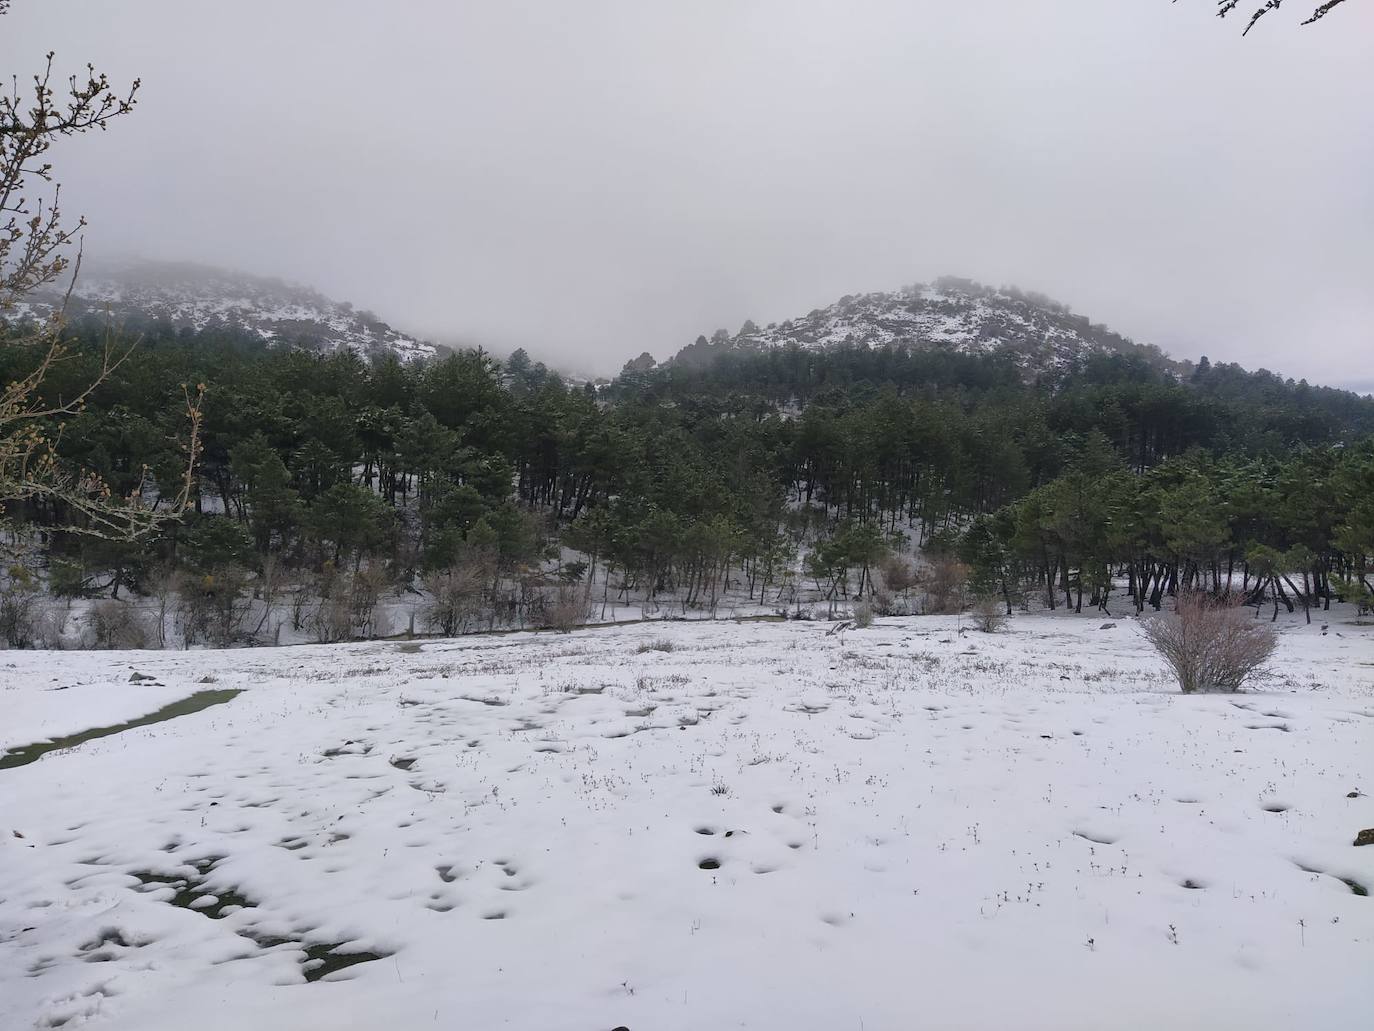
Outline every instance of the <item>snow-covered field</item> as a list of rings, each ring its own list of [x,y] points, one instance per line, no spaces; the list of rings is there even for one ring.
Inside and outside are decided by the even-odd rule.
[[[0,656],[0,750],[144,715],[202,690],[243,689],[229,702],[0,769],[0,1026],[129,1029],[647,1029],[1368,1028],[1374,1016],[1374,896],[1374,847],[1353,847],[1355,833],[1374,824],[1374,628],[1285,625],[1272,683],[1239,697],[1177,695],[1127,619],[1022,616],[1001,636],[960,633],[953,618],[908,618],[831,636],[826,624],[667,624],[437,641],[188,653],[7,653]]]

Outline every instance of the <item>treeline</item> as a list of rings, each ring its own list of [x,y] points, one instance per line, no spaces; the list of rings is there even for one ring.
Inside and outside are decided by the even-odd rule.
[[[899,348],[730,352],[703,366],[633,364],[611,386],[571,385],[519,352],[502,364],[481,351],[463,351],[423,365],[266,348],[255,336],[221,328],[195,333],[154,324],[78,415],[53,428],[61,461],[103,477],[114,492],[149,497],[184,473],[182,384],[205,384],[201,456],[192,486],[193,511],[137,545],[80,534],[80,517],[57,500],[29,499],[5,512],[21,560],[5,576],[5,597],[38,589],[66,597],[161,598],[185,641],[259,639],[284,617],[292,630],[324,641],[406,628],[379,625],[382,596],[418,591],[426,630],[570,623],[615,600],[713,610],[729,595],[782,609],[802,596],[907,598],[920,572],[897,556],[918,544],[932,553],[964,554],[980,587],[1010,601],[1018,595],[1106,602],[1113,575],[1126,574],[1137,605],[1191,583],[1221,584],[1231,573],[1295,603],[1365,586],[1371,545],[1359,530],[1370,449],[1354,442],[1374,430],[1374,402],[1223,366],[1202,366],[1191,383],[1175,383],[1138,358],[1100,357],[1031,383],[1010,360]],[[42,384],[50,397],[73,396],[97,371],[106,328],[86,322],[69,329],[73,350]],[[23,376],[30,354],[0,338],[0,382]]]
[[[1268,457],[1216,456],[1201,452],[1163,462],[1141,476],[1123,469],[1107,451],[991,515],[978,518],[956,543],[957,552],[971,566],[976,591],[1002,596],[1009,611],[1015,598],[1035,593],[1052,609],[1058,603],[1081,612],[1084,602],[1106,611],[1114,589],[1122,579],[1127,600],[1138,612],[1182,591],[1239,593],[1256,606],[1268,596],[1276,619],[1281,604],[1291,612],[1301,604],[1310,623],[1311,607],[1342,596],[1367,608],[1374,599],[1369,560],[1374,554],[1374,440],[1356,446],[1303,450],[1284,461]]]
[[[838,396],[859,401],[889,390],[904,398],[952,400],[967,408],[992,404],[1010,410],[1018,424],[1057,436],[1101,431],[1137,471],[1193,448],[1222,452],[1282,454],[1295,445],[1317,446],[1352,441],[1374,434],[1374,400],[1346,391],[1287,380],[1266,371],[1249,372],[1234,364],[1211,363],[1204,356],[1185,382],[1142,355],[1095,352],[1062,369],[1043,371],[1030,378],[1009,357],[992,354],[968,355],[945,350],[897,345],[874,348],[843,346],[818,351],[793,345],[772,349],[721,349],[708,361],[674,361],[652,368],[627,366],[614,388],[626,395],[675,401],[703,397],[730,402],[738,411],[753,406],[804,405]]]

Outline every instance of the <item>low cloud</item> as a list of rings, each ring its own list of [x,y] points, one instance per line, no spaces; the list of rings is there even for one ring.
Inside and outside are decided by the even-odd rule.
[[[1374,8],[1348,4],[1311,28],[1280,11],[1242,40],[1238,24],[1217,22],[1205,0],[1127,5],[1074,0],[1051,4],[736,0],[365,4],[317,0],[203,5],[157,0],[98,6],[75,0],[19,0],[0,28],[0,69],[26,74],[51,47],[66,69],[91,61],[118,80],[143,77],[140,108],[105,134],[54,151],[70,208],[90,216],[90,249],[211,262],[307,282],[409,329],[504,350],[518,346],[565,368],[610,373],[643,349],[662,357],[713,328],[784,319],[851,293],[887,289],[949,273],[1042,290],[1124,333],[1189,358],[1201,353],[1316,381],[1371,388],[1363,369],[1374,341],[1374,137]]]

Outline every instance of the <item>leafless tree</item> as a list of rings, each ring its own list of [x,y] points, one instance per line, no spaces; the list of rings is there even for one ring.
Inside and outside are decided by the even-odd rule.
[[[8,338],[7,345],[30,348],[33,356],[26,373],[0,388],[0,518],[13,503],[40,500],[58,503],[84,516],[76,531],[108,537],[135,538],[183,510],[192,487],[192,473],[198,446],[202,387],[183,387],[191,430],[186,443],[187,469],[181,485],[160,484],[160,495],[171,505],[146,505],[142,483],[126,498],[117,498],[98,476],[83,470],[66,468],[56,457],[61,421],[79,413],[94,390],[118,368],[130,351],[109,333],[94,376],[71,396],[49,396],[43,385],[55,368],[72,357],[64,332],[66,310],[80,265],[80,237],[86,220],[67,221],[61,209],[61,190],[45,157],[56,140],[107,128],[111,121],[134,110],[139,84],[137,80],[122,94],[88,64],[84,76],[72,76],[63,88],[54,82],[53,53],[48,53],[43,71],[22,89],[18,77],[0,89],[0,319],[13,316],[21,300],[65,280],[66,290],[37,328]]]
[[[1262,673],[1276,646],[1276,634],[1271,626],[1245,618],[1239,599],[1211,597],[1200,592],[1180,594],[1173,612],[1150,618],[1143,623],[1143,632],[1174,673],[1183,692],[1212,691],[1235,692]]]

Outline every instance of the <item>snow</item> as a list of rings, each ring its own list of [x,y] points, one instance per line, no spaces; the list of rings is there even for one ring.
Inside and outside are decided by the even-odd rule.
[[[800,318],[732,338],[736,346],[771,348],[796,344],[817,349],[849,344],[874,349],[899,342],[914,346],[938,345],[943,349],[967,355],[1007,354],[1027,371],[1063,369],[1087,355],[1112,353],[1141,354],[1174,368],[1156,349],[1141,346],[1104,330],[1042,296],[992,288],[960,280],[942,280],[933,285],[918,284],[896,292],[854,295]]]
[[[244,689],[227,705],[100,739],[0,774],[0,1028],[266,1029],[411,1027],[626,1028],[1366,1028],[1373,999],[1374,898],[1356,896],[1345,881],[1374,886],[1374,850],[1350,844],[1374,816],[1374,770],[1374,638],[1350,620],[1284,626],[1274,681],[1244,696],[1181,697],[1129,619],[1020,616],[1005,635],[980,635],[943,616],[880,621],[873,629],[829,634],[827,623],[652,623],[575,632],[212,652],[8,654],[2,667],[4,742],[147,711],[211,673],[216,687]],[[367,957],[307,984],[306,967],[331,946]],[[156,675],[163,689],[127,682],[131,667]]]
[[[183,660],[171,678],[159,678],[150,670],[168,668],[159,652],[153,662],[141,655],[136,661],[115,665],[108,662],[51,661],[54,656],[48,653],[49,662],[20,676],[14,672],[20,663],[11,661],[15,653],[6,652],[0,666],[0,751],[131,720],[188,696],[202,688],[185,676]],[[155,678],[150,681],[128,682],[134,672]]]
[[[433,358],[439,353],[432,344],[413,338],[313,290],[264,277],[237,274],[207,266],[125,259],[88,263],[74,287],[71,315],[83,311],[121,321],[131,317],[164,318],[176,325],[201,330],[215,324],[235,325],[254,332],[270,343],[289,342],[304,334],[317,338],[325,350],[355,349],[366,355],[379,348],[393,352],[403,361]],[[46,317],[61,299],[60,293],[27,304],[13,316]]]

